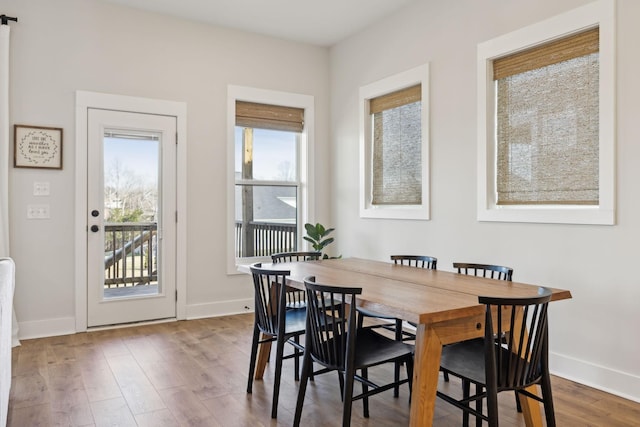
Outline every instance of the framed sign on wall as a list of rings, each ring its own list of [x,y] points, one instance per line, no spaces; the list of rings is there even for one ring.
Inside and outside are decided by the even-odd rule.
[[[59,128],[21,125],[14,125],[14,167],[29,168],[62,169],[63,128]]]

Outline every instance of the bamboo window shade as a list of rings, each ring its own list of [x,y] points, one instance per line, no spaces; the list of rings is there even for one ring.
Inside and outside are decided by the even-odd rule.
[[[236,101],[236,126],[294,132],[302,132],[304,125],[304,109],[299,108],[249,102],[241,101]]]
[[[422,201],[422,171],[421,152],[422,146],[421,123],[421,84],[413,86],[380,96],[369,100],[369,110],[373,120],[372,151],[372,205],[420,205]]]
[[[497,95],[497,205],[597,205],[599,201],[599,29],[595,28],[494,60],[493,69]]]
[[[547,43],[497,59],[493,60],[493,72],[494,80],[499,80],[503,78],[540,68],[568,60],[598,52],[599,50],[599,28],[594,28],[589,30]]]
[[[419,84],[414,86],[403,89],[371,99],[369,101],[369,108],[370,114],[378,113],[390,109],[416,102],[421,101],[421,85]]]

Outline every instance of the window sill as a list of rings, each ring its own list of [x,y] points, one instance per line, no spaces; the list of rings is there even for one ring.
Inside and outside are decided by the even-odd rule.
[[[495,207],[484,209],[478,209],[478,221],[534,223],[582,224],[601,225],[615,225],[615,214],[613,209],[607,209],[595,206],[538,206],[534,207],[524,206],[493,206]]]
[[[430,218],[428,208],[423,205],[412,207],[396,205],[398,206],[392,206],[372,207],[374,206],[360,208],[360,217],[365,218],[392,219],[424,220],[429,220]]]

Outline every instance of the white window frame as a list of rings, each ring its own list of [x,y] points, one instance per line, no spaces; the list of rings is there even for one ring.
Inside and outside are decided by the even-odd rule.
[[[360,217],[367,218],[407,219],[424,220],[430,220],[430,214],[429,121],[429,65],[425,64],[362,87],[359,94],[360,110]],[[373,164],[372,119],[369,109],[369,101],[374,98],[394,92],[421,83],[421,101],[422,105],[421,120],[422,146],[421,154],[422,158],[422,203],[418,205],[372,205],[372,182]]]
[[[312,195],[314,191],[313,178],[313,163],[310,159],[313,152],[314,133],[314,97],[310,95],[299,94],[240,86],[229,85],[227,91],[227,191],[227,274],[241,274],[238,270],[238,266],[258,262],[271,262],[270,257],[236,258],[234,230],[235,222],[235,153],[236,101],[243,101],[290,107],[304,108],[304,128],[300,136],[300,145],[298,149],[298,178],[299,186],[298,191],[297,216],[298,234],[297,239],[298,249],[303,247],[304,224],[314,217],[314,204]]]
[[[477,161],[478,193],[477,217],[479,221],[489,221],[615,225],[615,0],[600,0],[541,22],[501,36],[478,45],[478,67],[477,71],[478,101],[478,157]],[[599,96],[599,206],[543,205],[539,206],[521,205],[497,205],[496,175],[495,106],[495,83],[493,79],[492,60],[519,51],[599,25],[600,49],[599,53],[600,69]]]

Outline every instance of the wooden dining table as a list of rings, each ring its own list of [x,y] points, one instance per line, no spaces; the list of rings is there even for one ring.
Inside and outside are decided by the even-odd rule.
[[[443,345],[483,336],[484,332],[484,306],[478,303],[478,295],[514,298],[537,295],[539,285],[502,281],[438,270],[423,269],[385,262],[353,258],[304,262],[265,264],[261,267],[291,271],[286,285],[299,289],[304,289],[304,278],[314,276],[316,281],[323,284],[362,287],[362,293],[357,299],[358,306],[416,324],[415,360],[410,412],[410,426],[432,426],[433,421],[439,373],[441,351]],[[527,426],[543,426],[539,403],[533,399],[521,396],[521,405]],[[552,288],[552,302],[571,298],[571,293],[567,290]],[[266,345],[258,360],[257,372],[263,372],[268,356]],[[534,385],[529,391],[538,393]]]

